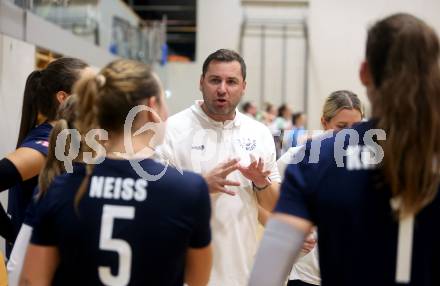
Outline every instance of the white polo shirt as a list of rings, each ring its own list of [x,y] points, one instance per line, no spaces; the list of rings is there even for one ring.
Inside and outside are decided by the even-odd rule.
[[[265,170],[271,170],[270,179],[275,182],[280,182],[280,176],[277,168],[275,148],[273,138],[268,128],[261,123],[237,111],[234,120],[222,122],[215,121],[206,115],[201,107],[202,101],[197,101],[193,106],[169,118],[167,122],[167,129],[164,143],[159,149],[160,154],[169,160],[171,164],[181,169],[190,170],[203,174],[208,172],[220,163],[232,158],[241,158],[240,164],[247,166],[250,162],[250,153],[257,158],[262,157],[265,163]],[[211,195],[212,213],[211,223],[213,239],[214,261],[209,286],[238,286],[247,285],[257,247],[257,236],[258,214],[256,195],[252,189],[252,183],[237,171],[233,171],[227,178],[241,183],[241,187],[227,187],[236,192],[236,196],[220,193]]]

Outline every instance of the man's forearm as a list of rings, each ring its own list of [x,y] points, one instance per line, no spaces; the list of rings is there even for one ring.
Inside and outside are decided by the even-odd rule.
[[[265,209],[271,212],[274,208],[279,196],[279,188],[280,184],[277,182],[273,182],[264,190],[260,191],[256,191],[256,193],[259,205]]]

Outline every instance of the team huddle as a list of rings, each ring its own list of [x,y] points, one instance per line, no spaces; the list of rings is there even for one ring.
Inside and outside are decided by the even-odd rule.
[[[318,136],[307,136],[278,159],[273,135],[266,126],[236,109],[246,92],[246,65],[242,57],[232,50],[220,49],[209,55],[203,65],[199,86],[203,99],[169,118],[163,86],[149,65],[125,59],[113,61],[96,73],[84,61],[73,58],[61,58],[50,63],[45,69],[32,72],[26,82],[17,148],[0,161],[0,191],[9,189],[7,214],[0,204],[0,235],[5,238],[9,285],[201,285],[222,286],[335,285],[440,285],[440,273],[436,270],[440,264],[440,229],[435,225],[440,213],[438,189],[440,178],[440,46],[438,37],[430,27],[418,18],[407,14],[394,14],[379,21],[368,30],[365,60],[361,66],[360,77],[372,106],[371,118],[367,121],[359,97],[350,91],[342,90],[330,94],[324,105],[321,121],[325,132]],[[261,225],[265,227],[263,237],[258,236]]]

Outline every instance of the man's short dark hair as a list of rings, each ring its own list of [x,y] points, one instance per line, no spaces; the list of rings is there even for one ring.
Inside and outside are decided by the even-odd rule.
[[[206,76],[205,75],[208,69],[209,64],[213,61],[224,62],[231,62],[236,61],[240,63],[242,76],[244,81],[246,78],[246,65],[242,57],[236,52],[232,50],[224,49],[219,49],[207,57],[203,64],[202,72],[202,76]]]

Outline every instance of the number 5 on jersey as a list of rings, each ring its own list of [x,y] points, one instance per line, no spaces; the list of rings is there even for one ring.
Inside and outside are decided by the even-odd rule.
[[[99,246],[103,250],[117,252],[119,257],[119,267],[116,275],[111,275],[111,268],[107,266],[102,266],[98,267],[99,277],[102,283],[106,285],[127,285],[130,280],[132,251],[130,245],[125,240],[112,238],[114,219],[134,219],[135,215],[135,207],[131,206],[104,205],[103,208]]]

